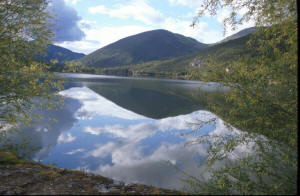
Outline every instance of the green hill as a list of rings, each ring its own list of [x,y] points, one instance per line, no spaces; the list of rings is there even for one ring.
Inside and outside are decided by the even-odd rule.
[[[206,65],[211,61],[222,64],[231,62],[246,54],[252,53],[247,46],[247,42],[256,28],[248,28],[228,37],[221,41],[213,44],[202,44],[191,38],[188,38],[178,34],[175,34],[165,30],[158,30],[150,31],[125,38],[98,50],[76,61],[71,62],[64,68],[63,72],[80,72],[100,74],[126,76],[143,76],[160,77],[186,79],[197,79],[189,76],[193,73],[205,71]]]
[[[251,28],[246,28],[230,36],[229,36],[222,40],[214,44],[213,45],[222,43],[227,42],[227,41],[236,39],[246,36],[255,32],[256,30],[256,28],[254,27],[249,27]]]
[[[81,53],[77,53],[62,47],[51,44],[49,44],[45,52],[45,55],[38,55],[38,58],[43,61],[49,63],[50,63],[51,60],[57,60],[57,63],[61,63],[60,64],[67,61],[79,59],[85,56],[85,54]]]
[[[241,56],[250,52],[247,48],[247,42],[251,35],[248,35],[235,39],[220,43],[206,48],[198,52],[191,54],[183,56],[171,58],[160,60],[151,61],[123,66],[109,67],[98,69],[98,73],[101,74],[113,75],[142,76],[167,77],[170,78],[184,78],[190,72],[197,71],[205,69],[207,62],[213,60],[219,62],[229,62],[234,60]]]
[[[124,38],[118,41],[108,45],[86,56],[80,60],[83,65],[95,67],[108,67],[125,65],[163,59],[172,57],[176,57],[194,53],[209,46],[206,44],[200,43],[194,39],[178,34],[173,33],[166,30],[154,30],[145,32],[135,35]]]

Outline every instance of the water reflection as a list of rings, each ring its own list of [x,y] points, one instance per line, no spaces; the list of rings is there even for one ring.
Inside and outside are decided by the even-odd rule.
[[[79,110],[76,111],[74,115],[78,119],[89,119],[93,118],[93,116],[97,114],[98,115],[109,116],[130,120],[135,120],[142,119],[146,118],[142,116],[125,109],[122,108],[118,106],[114,103],[95,93],[93,91],[86,87],[76,88],[77,87],[64,91],[60,92],[60,95],[68,97],[79,100],[82,105]]]
[[[77,119],[73,117],[73,113],[81,107],[81,103],[77,100],[70,98],[65,98],[65,104],[63,108],[54,109],[45,111],[46,110],[40,110],[38,103],[34,109],[33,113],[37,113],[43,117],[36,122],[33,121],[31,125],[25,126],[20,122],[17,133],[13,132],[8,135],[10,141],[14,144],[20,144],[23,140],[30,139],[30,144],[26,145],[27,149],[20,149],[22,153],[27,152],[27,158],[35,158],[35,160],[40,160],[48,156],[52,148],[58,144],[72,142],[77,139],[70,133],[66,131],[72,128]],[[56,118],[56,121],[52,120]]]
[[[159,119],[184,114],[188,114],[194,111],[202,109],[206,109],[208,102],[210,101],[207,95],[216,94],[217,97],[222,97],[228,89],[216,83],[207,83],[196,81],[190,81],[158,79],[133,78],[119,77],[113,77],[97,75],[81,74],[63,74],[69,78],[76,78],[70,82],[66,84],[68,88],[77,86],[81,87],[83,86],[87,87],[103,97],[113,102],[121,107],[147,117],[155,119]]]
[[[44,111],[42,115],[46,117],[54,117],[58,120],[55,124],[46,119],[30,128],[26,128],[25,133],[31,138],[31,142],[38,150],[34,156],[35,160],[40,160],[44,163],[56,163],[57,167],[85,170],[130,183],[136,182],[165,188],[180,189],[185,185],[181,180],[181,172],[168,163],[174,164],[186,172],[196,176],[200,176],[202,164],[199,169],[199,161],[205,159],[207,146],[203,144],[185,146],[186,142],[194,140],[196,136],[209,133],[217,133],[222,134],[228,131],[220,118],[213,124],[207,124],[196,134],[185,136],[181,135],[199,127],[195,124],[200,120],[207,121],[217,116],[207,111],[198,109],[203,107],[193,96],[193,90],[200,83],[182,82],[175,84],[171,82],[153,81],[152,80],[135,82],[131,80],[119,80],[119,84],[112,78],[99,78],[95,81],[84,81],[68,83],[68,88],[58,93],[65,98],[65,105],[58,110]],[[213,89],[206,87],[208,92]]]
[[[66,89],[58,93],[65,98],[65,105],[58,110],[42,111],[43,121],[29,127],[23,127],[25,133],[31,140],[30,144],[38,149],[35,154],[30,155],[36,160],[40,160],[44,163],[56,163],[57,167],[85,170],[130,183],[141,183],[165,188],[182,189],[185,184],[181,181],[182,173],[176,169],[174,164],[183,171],[196,177],[200,177],[205,165],[200,163],[206,160],[208,145],[204,143],[186,146],[186,143],[194,141],[197,136],[207,134],[211,137],[216,134],[222,136],[246,134],[234,129],[229,131],[223,121],[210,112],[196,108],[204,108],[208,101],[205,93],[214,93],[215,87],[206,86],[200,83],[171,81],[140,81],[110,77],[96,77],[73,81],[67,84]],[[236,157],[242,158],[255,153],[256,142],[250,139],[247,145],[243,143],[237,144],[236,148],[228,154],[228,160],[236,160]],[[198,128],[199,121],[209,121],[216,118],[215,123],[207,124],[194,134],[182,135]],[[216,169],[226,163],[221,161],[212,166]],[[58,119],[56,123],[47,119],[54,117]],[[159,97],[163,96],[169,95],[159,103]],[[221,93],[227,90],[222,89],[216,94],[217,98]],[[217,152],[224,156],[224,151]],[[267,140],[262,135],[262,140]],[[151,114],[156,110],[157,114]],[[199,91],[195,90],[201,87]],[[13,135],[14,139],[18,137]]]
[[[75,169],[81,169],[93,172],[130,183],[137,182],[161,187],[181,189],[184,186],[181,180],[181,173],[168,163],[169,161],[183,169],[183,170],[196,176],[200,174],[199,165],[199,160],[204,159],[206,154],[205,145],[184,146],[187,141],[194,139],[193,135],[182,137],[180,133],[185,133],[196,127],[188,123],[215,118],[213,114],[207,111],[196,111],[189,114],[165,118],[158,120],[153,119],[142,116],[120,107],[86,87],[75,87],[62,91],[60,94],[71,100],[75,99],[80,103],[80,107],[74,110],[73,116],[76,120],[72,127],[66,132],[57,137],[57,134],[53,133],[57,139],[53,141],[51,152],[41,161],[45,163],[50,163],[54,162],[60,167]],[[226,131],[222,121],[218,120],[216,125],[205,125],[198,134],[204,134],[210,132],[219,132]],[[37,154],[37,158],[41,160],[40,154]],[[50,144],[45,143],[46,146]]]

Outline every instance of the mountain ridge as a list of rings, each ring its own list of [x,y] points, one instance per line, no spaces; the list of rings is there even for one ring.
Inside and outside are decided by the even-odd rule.
[[[103,47],[84,57],[73,60],[69,63],[68,62],[58,63],[55,70],[66,72],[75,72],[92,73],[110,75],[133,76],[146,76],[161,77],[183,78],[187,73],[189,69],[205,65],[209,61],[208,58],[212,57],[215,59],[233,59],[245,52],[247,39],[256,29],[252,27],[240,31],[214,44],[203,44],[192,38],[187,37],[164,30],[160,29],[156,30],[148,31],[134,35],[118,40],[118,41]],[[100,55],[100,64],[97,64],[98,60]],[[182,44],[184,47],[184,52],[182,52]],[[164,39],[166,34],[168,39]],[[175,47],[175,53],[173,50]],[[63,66],[58,66],[63,64]]]
[[[220,41],[217,42],[212,44],[212,45],[216,45],[232,40],[238,39],[242,37],[246,36],[255,32],[256,30],[256,28],[254,27],[249,27],[251,28],[246,28],[232,35],[228,36]]]
[[[48,45],[45,51],[45,55],[37,54],[39,60],[49,63],[51,63],[52,60],[57,60],[57,63],[61,63],[72,60],[76,60],[81,58],[85,56],[85,54],[81,53],[74,52],[66,48],[52,44],[48,44]]]
[[[156,30],[148,31],[134,35],[121,39],[113,43],[99,49],[86,56],[80,60],[83,65],[95,67],[106,67],[119,66],[129,64],[144,62],[154,60],[158,60],[166,58],[181,56],[195,52],[208,47],[208,44],[201,43],[194,39],[189,37],[186,37],[182,35],[173,33],[169,31],[161,29]]]

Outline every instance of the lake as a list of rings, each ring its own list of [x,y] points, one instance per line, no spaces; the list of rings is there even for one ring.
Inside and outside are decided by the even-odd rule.
[[[64,89],[58,94],[64,98],[64,105],[55,110],[45,110],[40,112],[43,117],[42,121],[24,128],[25,137],[30,138],[29,146],[35,148],[30,157],[34,160],[49,164],[55,164],[57,167],[88,171],[128,183],[140,183],[164,188],[181,189],[185,187],[182,175],[182,171],[197,177],[199,176],[204,165],[200,164],[205,159],[207,146],[203,144],[185,145],[201,135],[215,133],[223,133],[228,131],[222,120],[217,118],[214,114],[207,110],[207,106],[212,100],[208,99],[208,95],[222,96],[228,89],[220,86],[216,83],[207,83],[196,81],[120,77],[82,74],[61,74],[66,80]],[[214,118],[218,119],[213,123],[209,123],[199,128],[199,122],[208,121]]]

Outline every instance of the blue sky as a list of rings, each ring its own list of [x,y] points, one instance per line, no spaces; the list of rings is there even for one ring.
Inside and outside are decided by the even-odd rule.
[[[190,37],[194,38],[200,42],[205,43],[214,43],[223,39],[223,29],[222,22],[224,18],[230,11],[226,9],[220,10],[216,16],[205,16],[201,18],[197,26],[193,28],[190,25],[201,4],[202,0],[52,0],[50,6],[52,11],[56,16],[56,38],[53,40],[55,44],[69,49],[73,51],[88,54],[111,43],[128,36],[140,33],[145,31],[157,29],[164,29]],[[240,26],[235,32],[229,29],[225,37],[245,28],[253,26],[252,22]]]

